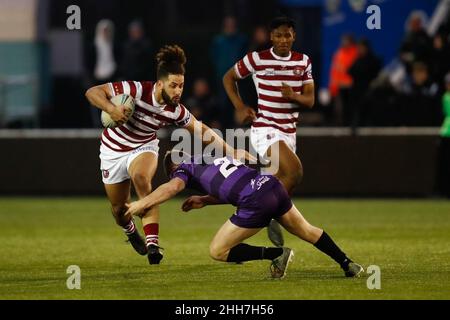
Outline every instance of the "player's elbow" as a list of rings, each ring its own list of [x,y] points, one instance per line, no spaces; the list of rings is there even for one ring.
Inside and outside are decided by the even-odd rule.
[[[89,101],[90,97],[92,97],[93,91],[94,88],[92,87],[88,89],[87,89],[85,93],[85,96]]]
[[[230,78],[229,71],[227,71],[222,78],[222,82],[225,87],[230,81]]]
[[[237,81],[236,77],[234,76],[234,72],[233,68],[230,68],[224,75],[222,79],[224,86],[226,86],[232,84]]]
[[[87,89],[85,93],[85,96],[87,100],[91,102],[91,100],[92,102],[97,93],[98,88],[96,87],[92,87],[88,89]]]
[[[310,108],[309,109],[313,108],[315,103],[315,99],[313,95],[311,98],[310,96],[310,100],[309,98],[306,104],[306,107]]]

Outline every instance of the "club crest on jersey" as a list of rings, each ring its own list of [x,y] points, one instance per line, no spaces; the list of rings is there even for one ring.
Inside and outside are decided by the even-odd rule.
[[[301,67],[296,67],[293,71],[294,75],[300,76],[303,75],[303,71]]]
[[[273,139],[275,136],[275,134],[273,133],[269,133],[271,134],[267,134],[266,139],[267,137],[267,140]]]
[[[105,178],[105,179],[109,177],[109,170],[102,170],[103,177]]]

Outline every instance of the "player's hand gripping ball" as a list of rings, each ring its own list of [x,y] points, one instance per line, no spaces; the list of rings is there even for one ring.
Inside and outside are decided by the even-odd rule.
[[[127,121],[131,117],[134,112],[135,108],[135,101],[130,95],[122,94],[112,97],[110,101],[116,106],[115,110],[110,114],[102,110],[101,116],[101,120],[102,124],[105,128],[113,128],[121,125]]]

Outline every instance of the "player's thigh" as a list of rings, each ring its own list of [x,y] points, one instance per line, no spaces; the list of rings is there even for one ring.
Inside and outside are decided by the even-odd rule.
[[[218,252],[222,253],[226,252],[235,246],[252,236],[259,232],[262,228],[245,228],[239,227],[235,225],[228,219],[221,227],[216,234],[213,239],[210,245],[210,252]]]
[[[113,209],[124,208],[126,203],[130,202],[130,180],[127,180],[120,183],[114,184],[104,184],[105,190],[108,198],[113,208]]]
[[[302,165],[300,160],[298,156],[292,151],[285,141],[279,140],[270,146],[267,151],[267,156],[276,166],[274,175],[278,177],[289,176],[294,174],[297,175],[302,175],[303,171]]]
[[[139,196],[144,193],[145,194],[151,191],[151,182],[156,172],[158,164],[158,157],[155,153],[151,152],[145,152],[140,154],[135,158],[131,161],[129,166],[128,171],[133,182],[133,184]]]

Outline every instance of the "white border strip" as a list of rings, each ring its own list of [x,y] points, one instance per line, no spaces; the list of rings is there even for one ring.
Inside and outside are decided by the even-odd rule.
[[[0,129],[0,139],[51,139],[70,138],[68,139],[78,138],[85,139],[100,138],[103,129]],[[365,127],[356,130],[356,136],[439,136],[440,132],[440,127]],[[330,137],[349,136],[353,135],[351,129],[347,127],[329,127],[311,128],[303,127],[297,129],[297,137],[315,136]],[[158,137],[163,139],[170,136],[171,129],[160,129],[158,132]]]

